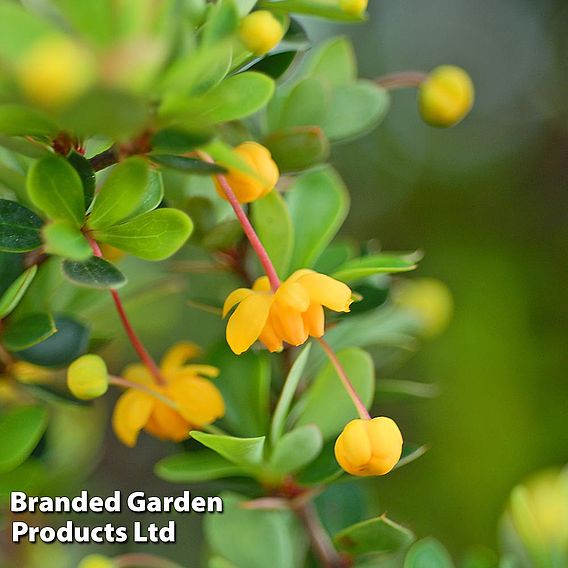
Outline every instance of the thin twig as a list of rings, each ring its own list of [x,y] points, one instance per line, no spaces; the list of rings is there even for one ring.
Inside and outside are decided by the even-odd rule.
[[[388,90],[392,90],[402,88],[406,88],[419,87],[423,81],[427,78],[428,74],[418,71],[410,71],[408,72],[402,72],[385,75],[376,79],[375,82],[378,86]]]

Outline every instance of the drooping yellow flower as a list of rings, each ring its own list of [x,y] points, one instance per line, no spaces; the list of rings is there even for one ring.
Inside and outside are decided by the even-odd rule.
[[[284,30],[282,25],[270,11],[266,10],[258,10],[244,17],[240,25],[239,37],[246,48],[255,55],[262,55],[273,49],[282,39],[284,34]]]
[[[238,306],[228,321],[226,333],[227,341],[232,350],[237,354],[243,353],[258,339],[272,352],[281,351],[284,342],[296,346],[303,344],[309,336],[320,337],[324,335],[325,319],[323,307],[339,312],[348,312],[352,299],[351,289],[345,284],[325,275],[306,269],[295,271],[274,293],[267,277],[261,277],[254,284],[252,289],[242,288],[233,291],[226,299],[223,311],[224,318],[233,307]]]
[[[256,177],[231,167],[225,177],[240,203],[249,203],[267,195],[275,186],[279,178],[279,170],[268,149],[255,142],[249,141],[241,144],[232,150],[256,173]],[[219,181],[215,177],[215,183],[218,193],[223,199],[227,199]]]
[[[367,8],[368,0],[339,0],[340,7],[343,12],[349,15],[355,16],[359,16],[363,14]]]
[[[213,366],[197,364],[187,364],[188,360],[198,355],[199,350],[193,343],[183,342],[176,345],[166,353],[160,365],[161,373],[166,382],[166,385],[157,385],[147,368],[140,364],[128,365],[123,374],[124,379],[143,385],[156,395],[133,388],[128,389],[118,400],[113,415],[113,427],[117,436],[125,445],[132,447],[136,445],[139,433],[143,429],[155,437],[166,440],[181,441],[188,437],[190,430],[200,428],[213,422],[224,415],[225,407],[221,394],[209,379],[218,376],[219,370]]]
[[[370,420],[355,419],[348,423],[338,438],[335,445],[335,455],[339,464],[346,472],[356,476],[372,476],[383,475],[391,471],[398,462],[401,456],[403,441],[401,433],[397,425],[392,419],[385,417],[378,417]]]
[[[475,93],[473,82],[467,72],[460,67],[449,65],[445,65],[433,69],[420,87],[418,97],[419,109],[424,121],[433,126],[440,127],[450,127],[455,125],[463,119],[470,111],[474,103]]]

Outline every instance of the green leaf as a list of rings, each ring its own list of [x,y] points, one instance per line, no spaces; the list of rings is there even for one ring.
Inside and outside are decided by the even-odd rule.
[[[39,406],[28,406],[15,408],[0,415],[0,473],[4,473],[14,469],[24,462],[32,452],[39,442],[47,426],[48,416],[46,409]]]
[[[240,119],[250,116],[265,106],[273,95],[274,89],[274,81],[261,73],[251,72],[244,72],[230,77],[200,97],[173,97],[165,101],[160,110],[161,119],[187,124],[188,128],[193,127],[206,126]]]
[[[189,152],[207,143],[213,138],[214,134],[213,130],[190,131],[173,128],[167,128],[157,132],[152,138],[151,146],[156,153],[175,154],[181,154]]]
[[[432,399],[437,397],[439,393],[439,388],[434,384],[411,381],[394,379],[387,379],[381,378],[377,383],[377,396],[384,402],[396,402],[405,401],[411,399]]]
[[[412,255],[404,256],[400,256],[385,254],[376,254],[350,260],[338,268],[331,276],[344,282],[352,282],[377,274],[381,274],[398,273],[410,271],[416,269],[416,259]]]
[[[193,451],[167,457],[163,459],[156,464],[155,471],[156,475],[162,479],[170,482],[181,483],[193,483],[209,481],[234,476],[245,475],[242,469],[224,458],[215,452],[208,450],[202,451]]]
[[[311,344],[309,342],[302,350],[293,364],[284,383],[278,403],[274,411],[271,427],[271,433],[270,438],[272,445],[275,445],[284,432],[286,420],[295,394],[305,368],[311,348]]]
[[[221,494],[224,505],[223,515],[207,515],[205,522],[205,531],[207,540],[213,552],[241,568],[297,568],[304,565],[307,546],[305,534],[291,511],[278,511],[250,510],[243,507],[247,499],[237,494],[225,492]]]
[[[282,173],[295,172],[303,170],[325,161],[329,155],[329,143],[321,128],[314,126],[305,126],[284,129],[274,132],[264,140],[264,145],[268,148]]]
[[[298,403],[297,408],[293,410],[294,415],[298,416],[297,425],[314,424],[319,427],[325,440],[336,435],[351,420],[359,416],[350,398],[347,394],[334,367],[329,362],[320,372]],[[369,407],[372,401],[375,387],[374,368],[372,359],[369,354],[359,348],[349,348],[338,353],[339,360],[364,404]]]
[[[312,78],[306,78],[295,85],[282,103],[279,109],[277,121],[271,120],[272,129],[279,128],[287,128],[303,126],[319,126],[324,123],[327,113],[330,99],[328,90],[324,84],[320,80]],[[274,113],[274,108],[269,112]]]
[[[224,341],[210,356],[210,362],[220,370],[220,375],[215,381],[215,385],[219,388],[226,404],[226,413],[221,424],[239,436],[248,437],[260,436],[267,432],[270,412],[270,360],[266,353],[260,353],[248,352],[240,356],[234,355]]]
[[[339,21],[356,22],[364,21],[366,14],[354,15],[346,13],[341,9],[337,0],[260,0],[258,7],[271,10],[275,12],[291,13],[303,15],[315,16],[331,20]]]
[[[201,242],[201,244],[205,249],[215,251],[219,250],[223,251],[231,248],[242,238],[243,232],[242,228],[239,222],[235,220],[228,220],[218,224],[205,234]]]
[[[58,130],[57,125],[38,111],[28,107],[12,104],[0,105],[0,131],[3,135],[12,136],[50,136],[56,134]]]
[[[283,277],[287,275],[293,248],[294,234],[291,220],[287,205],[281,195],[276,191],[272,191],[266,196],[252,204],[252,218],[254,226],[262,243],[266,249],[279,275]]]
[[[77,152],[73,151],[67,158],[69,162],[75,169],[79,175],[82,182],[85,201],[85,209],[88,209],[94,197],[96,186],[96,174],[89,161],[89,160]]]
[[[43,341],[55,333],[56,330],[52,316],[47,313],[32,313],[14,322],[9,321],[1,337],[2,342],[7,349],[11,351],[18,351],[23,350]]]
[[[37,265],[33,265],[17,278],[4,293],[0,298],[0,320],[4,318],[13,311],[20,301],[35,277],[37,270]]]
[[[292,50],[269,54],[261,58],[253,65],[248,68],[250,70],[262,73],[276,80],[282,77],[293,65],[300,57],[297,51]]]
[[[57,331],[47,339],[27,349],[18,352],[18,357],[30,363],[41,366],[50,367],[63,367],[70,364],[76,359],[87,352],[89,346],[90,332],[86,326],[72,318],[65,316],[59,316],[54,319],[55,326]]]
[[[0,251],[12,252],[12,253],[29,251],[34,250],[40,247],[42,243],[40,232],[43,221],[35,213],[21,205],[13,201],[0,199]]]
[[[152,154],[150,157],[153,162],[163,166],[185,172],[189,174],[210,176],[219,173],[226,173],[227,170],[218,164],[211,163],[195,158],[181,156],[162,154]]]
[[[149,178],[149,170],[147,162],[142,157],[132,157],[115,166],[101,188],[94,201],[91,213],[88,220],[88,225],[90,229],[96,230],[108,228],[124,220],[139,207],[144,197]]]
[[[390,102],[390,96],[386,90],[369,81],[360,81],[355,84],[341,86],[334,90],[329,109],[322,127],[328,137],[332,141],[351,139],[364,134],[376,127],[384,118],[389,110]]]
[[[295,429],[281,437],[275,447],[269,461],[269,467],[278,474],[285,475],[297,472],[315,459],[321,451],[323,446],[323,442],[322,435],[318,427],[310,424]]]
[[[323,448],[318,457],[298,474],[298,482],[303,485],[313,485],[320,486],[323,484],[328,484],[339,477],[344,473],[336,461],[334,451],[335,439],[331,439],[324,444]]]
[[[50,156],[37,161],[29,170],[27,183],[29,196],[34,205],[44,212],[53,220],[67,221],[77,227],[81,227],[84,221],[85,204],[82,181],[77,172],[64,158],[57,156]]]
[[[197,431],[191,431],[190,436],[205,446],[211,449],[232,463],[247,468],[256,468],[262,463],[264,454],[265,437],[247,438],[241,438],[224,435],[215,435]]]
[[[130,216],[129,218],[134,218],[148,212],[152,211],[158,207],[163,201],[165,192],[162,172],[151,169],[149,173],[148,183],[145,189],[142,200],[136,209]]]
[[[42,233],[45,245],[45,251],[50,254],[57,255],[74,260],[86,260],[92,255],[92,251],[88,241],[81,231],[66,221],[55,221],[43,227]]]
[[[190,218],[183,212],[173,209],[158,209],[137,217],[125,223],[94,232],[95,239],[113,246],[132,255],[148,260],[163,260],[176,253],[187,240],[191,234],[193,226]]]
[[[308,64],[308,72],[310,76],[323,80],[328,84],[335,87],[351,84],[357,79],[357,64],[353,47],[351,43],[347,38],[339,37],[327,41],[318,46]]]
[[[239,15],[235,2],[231,0],[221,0],[211,7],[203,32],[202,43],[204,47],[212,46],[230,38],[236,30],[239,22]]]
[[[334,541],[339,550],[343,551],[350,555],[360,555],[372,552],[389,553],[394,553],[410,545],[414,540],[414,536],[412,532],[404,527],[392,521],[383,515],[383,516],[361,522],[344,529],[335,535]]]
[[[65,260],[62,265],[63,273],[70,281],[79,286],[97,289],[106,289],[110,288],[115,289],[122,287],[128,282],[123,273],[111,263],[103,258],[96,257],[92,257],[85,261],[81,261]]]
[[[45,141],[40,142],[36,139],[29,139],[17,136],[11,137],[0,134],[0,146],[1,146],[14,152],[31,158],[36,159],[52,154],[52,151]]]
[[[6,166],[0,163],[0,188],[3,186],[14,193],[16,198],[20,201],[25,201],[27,199],[26,184],[26,180],[25,175],[16,170]]]
[[[98,45],[106,46],[113,40],[115,27],[111,23],[109,16],[114,14],[112,0],[81,0],[81,3],[74,0],[55,0],[55,4],[61,9],[63,15],[75,29]]]
[[[347,214],[349,207],[349,195],[342,181],[335,171],[327,166],[301,175],[288,193],[287,200],[295,235],[294,250],[292,256],[290,270],[292,272],[301,268],[309,268],[315,263],[322,252],[333,238],[341,226]],[[310,222],[306,224],[306,212],[310,212]]]
[[[443,546],[436,540],[432,538],[426,538],[414,544],[407,554],[404,564],[404,568],[453,568],[453,563],[450,556]]]
[[[402,456],[399,461],[396,465],[394,469],[398,469],[408,464],[413,462],[423,456],[428,450],[428,446],[420,446],[416,444],[405,442],[403,448]]]

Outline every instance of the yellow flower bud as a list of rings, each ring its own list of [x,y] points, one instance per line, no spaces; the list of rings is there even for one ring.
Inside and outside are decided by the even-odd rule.
[[[359,16],[363,14],[366,10],[368,5],[368,0],[339,0],[340,7],[343,12],[349,15],[354,16]]]
[[[453,312],[453,300],[449,288],[441,281],[430,278],[422,278],[404,281],[395,292],[396,303],[403,308],[412,311],[419,317],[423,324],[422,334],[427,337],[433,337],[442,333],[450,323]]]
[[[115,563],[110,558],[100,555],[90,555],[82,559],[77,568],[115,568]]]
[[[17,72],[17,80],[24,95],[32,102],[41,106],[52,109],[60,107],[72,102],[84,93],[92,83],[94,78],[94,64],[92,59],[86,51],[76,43],[66,38],[52,36],[35,43],[21,58]]]
[[[397,425],[392,419],[385,417],[378,417],[370,420],[355,419],[348,423],[338,438],[335,445],[335,455],[339,464],[346,472],[356,476],[370,476],[383,475],[391,471],[398,462],[401,456],[403,441],[401,433]]]
[[[69,366],[67,374],[67,385],[72,394],[77,398],[83,400],[88,400],[100,397],[105,394],[108,389],[108,374],[106,365],[102,358],[96,355],[84,355],[76,360]]]
[[[473,106],[475,95],[473,82],[468,74],[461,68],[449,65],[445,65],[434,69],[420,86],[418,100],[420,112],[424,121],[433,126],[440,127],[451,127],[460,122],[469,112]]]
[[[235,169],[230,169],[228,173],[225,177],[240,203],[246,203],[254,201],[268,194],[275,186],[279,178],[279,170],[270,153],[265,147],[255,142],[248,141],[235,148],[234,151],[241,159],[243,159],[256,174],[256,177],[246,173]],[[225,193],[217,180],[215,180],[216,187],[219,194],[222,198],[226,199]]]
[[[282,39],[284,34],[284,30],[281,23],[276,19],[272,13],[266,10],[260,10],[251,13],[242,19],[240,27],[240,38],[245,47],[251,52],[256,55],[262,55],[270,51],[279,44]]]

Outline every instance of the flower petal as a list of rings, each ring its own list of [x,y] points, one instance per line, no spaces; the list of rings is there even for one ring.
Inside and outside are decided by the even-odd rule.
[[[169,440],[179,442],[187,438],[191,429],[190,425],[181,415],[172,408],[162,403],[158,402],[154,407],[154,409],[145,429],[154,436],[160,439]]]
[[[138,363],[134,363],[129,365],[123,370],[122,375],[123,378],[129,381],[152,386],[154,385],[154,380],[150,372],[147,367],[142,364]]]
[[[308,337],[308,332],[304,323],[301,312],[275,301],[272,307],[271,314],[271,321],[275,331],[283,340],[292,345],[298,346],[305,342]]]
[[[325,317],[323,307],[316,303],[311,303],[307,311],[302,314],[304,322],[310,336],[318,338],[323,336],[325,331]]]
[[[278,336],[273,326],[271,321],[272,317],[269,317],[263,330],[259,338],[260,340],[266,347],[270,352],[278,352],[282,351],[283,347],[283,343],[282,339]]]
[[[133,389],[129,389],[119,398],[115,406],[112,420],[113,424],[113,428],[118,438],[126,445],[133,448],[136,444],[140,430],[145,426],[149,419],[155,404],[154,398],[147,394]]]
[[[276,299],[281,303],[291,308],[300,312],[305,312],[308,308],[310,304],[310,298],[306,290],[299,284],[295,282],[291,282],[285,281],[278,289],[275,294]]]
[[[210,381],[200,378],[178,380],[168,390],[171,398],[177,403],[180,415],[192,425],[198,427],[208,424],[223,416],[225,412],[225,406],[224,401],[220,392]]]
[[[227,325],[226,334],[227,341],[234,353],[240,354],[247,350],[259,337],[266,323],[274,297],[263,293],[256,293],[249,296],[241,302],[230,318]]]
[[[262,276],[257,279],[254,283],[252,289],[254,291],[270,292],[271,290],[271,285],[268,277],[266,276]]]
[[[183,367],[187,361],[199,355],[200,351],[198,346],[191,342],[179,342],[168,350],[162,359],[161,364],[161,370],[166,374],[171,374]]]
[[[253,293],[251,289],[245,288],[239,288],[230,293],[226,299],[224,303],[222,316],[225,317],[235,305],[239,303]]]
[[[326,275],[315,273],[309,273],[302,276],[298,279],[298,283],[307,291],[312,302],[316,302],[332,310],[339,312],[348,312],[352,301],[351,297],[352,293],[351,289],[345,284]]]

